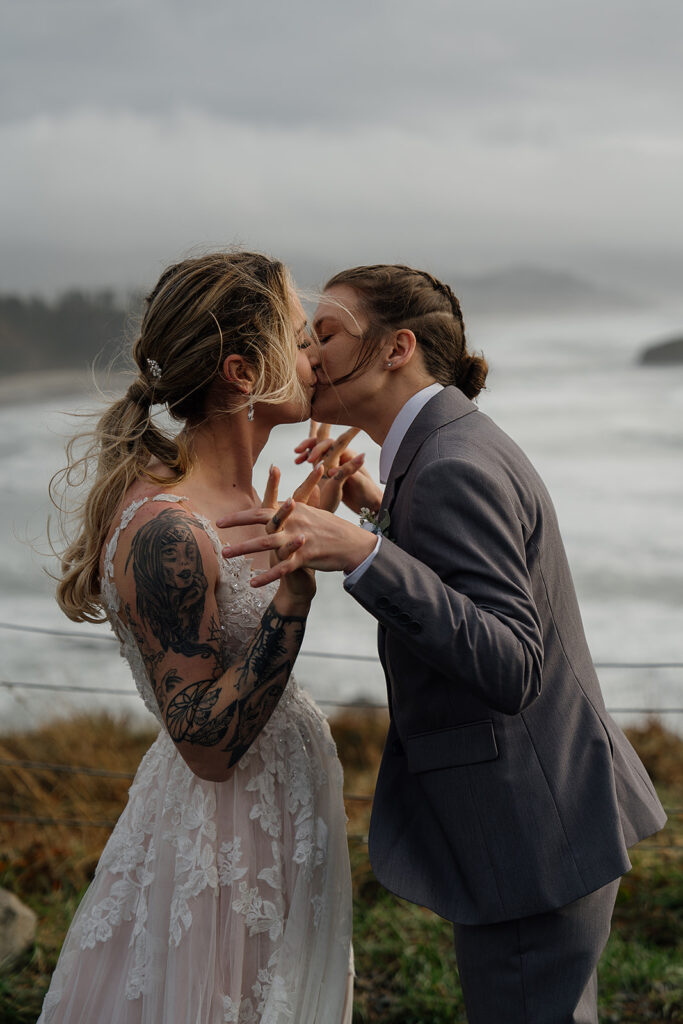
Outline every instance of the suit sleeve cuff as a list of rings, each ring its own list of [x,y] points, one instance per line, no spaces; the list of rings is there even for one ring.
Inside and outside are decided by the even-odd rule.
[[[344,587],[347,588],[355,584],[369,567],[376,556],[381,545],[382,537],[378,535],[375,547],[371,553],[353,570],[349,573],[345,574],[344,583]]]

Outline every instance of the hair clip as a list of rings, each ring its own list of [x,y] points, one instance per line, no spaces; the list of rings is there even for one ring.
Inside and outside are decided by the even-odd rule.
[[[147,359],[147,370],[150,376],[157,382],[161,380],[162,376],[162,371],[158,362],[153,359]]]

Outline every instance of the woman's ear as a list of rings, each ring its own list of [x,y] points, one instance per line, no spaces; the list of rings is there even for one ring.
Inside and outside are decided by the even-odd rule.
[[[223,374],[226,381],[245,395],[251,393],[253,385],[253,371],[243,356],[236,354],[231,354],[224,359],[223,366]]]
[[[414,333],[408,329],[400,329],[394,335],[388,348],[385,361],[385,365],[389,365],[391,369],[407,365],[411,360],[416,350],[417,342]]]

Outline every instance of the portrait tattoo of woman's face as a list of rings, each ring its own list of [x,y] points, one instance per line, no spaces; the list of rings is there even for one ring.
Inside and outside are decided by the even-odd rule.
[[[199,643],[199,630],[204,611],[206,593],[208,585],[199,548],[190,525],[203,530],[200,523],[178,509],[166,509],[153,519],[142,525],[135,535],[126,564],[126,572],[131,561],[137,590],[136,611],[141,622],[156,635],[164,651],[172,650],[188,656],[199,655],[205,657],[214,656],[216,651],[208,645]]]

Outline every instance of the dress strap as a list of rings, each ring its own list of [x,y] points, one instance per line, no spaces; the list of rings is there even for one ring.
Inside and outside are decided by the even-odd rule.
[[[136,512],[148,502],[165,501],[170,503],[187,502],[186,496],[169,494],[165,492],[160,492],[154,495],[135,500],[125,507],[121,514],[119,524],[115,532],[119,532],[127,527],[135,516]]]

